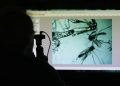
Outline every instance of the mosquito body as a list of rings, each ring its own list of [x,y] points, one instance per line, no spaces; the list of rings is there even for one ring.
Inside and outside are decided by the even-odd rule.
[[[98,36],[102,35],[106,35],[106,33],[105,32],[97,33],[95,32],[97,31],[93,31],[89,36],[88,38],[91,42],[92,41],[98,37]]]
[[[81,52],[80,53],[76,59],[77,61],[79,57],[80,59],[81,57],[82,62],[81,65],[87,57],[87,56],[91,54],[91,52],[95,50],[95,47],[93,46],[91,46]]]
[[[98,57],[95,53],[94,50],[95,52],[95,47],[93,45],[89,47],[81,52],[80,53],[76,59],[77,61],[80,57],[82,62],[80,63],[83,64],[83,63],[89,55],[92,55],[92,58],[95,65],[96,63],[95,59],[93,55],[93,54],[96,55],[97,58],[101,64],[104,64],[103,60]]]
[[[87,23],[83,21],[78,19],[69,19],[70,22],[75,23]]]
[[[91,19],[92,21],[93,22],[89,22],[87,23],[90,29],[94,30],[97,29],[97,23],[95,19]]]
[[[74,30],[67,30],[69,31],[61,32],[52,32],[52,36],[53,40],[56,39],[54,40],[58,39],[70,36],[71,35],[74,33]]]
[[[96,31],[93,31],[88,37],[89,40],[92,41],[92,44],[95,44],[99,47],[101,47],[101,44],[105,42],[102,40],[98,40],[98,38],[97,40],[98,36],[102,35],[106,35],[106,33],[104,32],[96,33]]]

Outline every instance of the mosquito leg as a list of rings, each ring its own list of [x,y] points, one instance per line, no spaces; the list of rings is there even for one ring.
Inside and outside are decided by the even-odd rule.
[[[96,39],[92,41],[98,46],[96,47],[99,47],[100,49],[102,42]]]
[[[93,52],[96,56],[101,64],[104,64],[103,60],[98,57],[97,54],[95,54],[94,50]]]
[[[81,64],[83,64],[84,60],[82,60]]]
[[[80,60],[82,60],[81,64],[83,64],[83,63],[86,59],[88,57],[88,53],[85,53],[85,56]]]
[[[95,59],[92,53],[92,56],[94,64],[96,64]]]

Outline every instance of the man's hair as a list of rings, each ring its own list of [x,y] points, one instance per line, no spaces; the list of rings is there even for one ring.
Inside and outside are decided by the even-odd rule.
[[[0,17],[0,41],[1,39],[0,44],[2,43],[4,46],[8,47],[10,43],[11,43],[11,46],[13,42],[14,47],[13,45],[13,47],[19,48],[20,49],[25,48],[25,47],[28,43],[30,39],[30,36],[34,33],[33,28],[33,24],[31,18],[25,13],[26,12],[20,9],[21,8],[13,7],[6,7],[2,9],[1,8]],[[8,46],[7,45],[8,43]]]

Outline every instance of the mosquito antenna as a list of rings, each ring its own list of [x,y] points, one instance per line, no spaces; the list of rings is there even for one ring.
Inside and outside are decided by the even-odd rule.
[[[109,26],[108,26],[105,28],[100,30],[99,32],[100,32],[113,26],[111,25]]]

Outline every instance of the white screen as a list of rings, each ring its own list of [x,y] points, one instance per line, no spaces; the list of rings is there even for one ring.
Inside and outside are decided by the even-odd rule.
[[[119,11],[112,11],[108,10],[110,11],[28,11],[28,13],[31,17],[33,21],[36,33],[39,33],[39,31],[44,31],[49,34],[49,35],[51,39],[51,46],[50,51],[48,57],[48,61],[55,69],[62,70],[119,70],[120,63],[119,62],[119,43],[118,39],[120,35],[119,34],[119,29],[120,23],[119,25],[120,20]],[[44,54],[47,55],[48,50],[50,42],[49,41],[48,37],[46,35],[46,39],[42,39],[42,45],[44,49]]]

